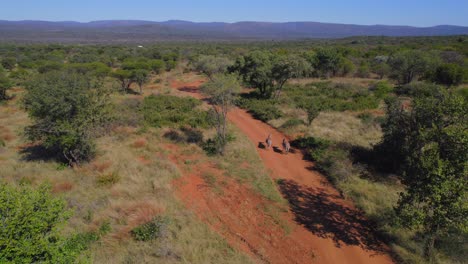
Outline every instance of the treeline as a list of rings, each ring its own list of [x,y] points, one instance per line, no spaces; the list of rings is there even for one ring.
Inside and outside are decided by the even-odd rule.
[[[286,102],[306,112],[309,126],[321,111],[332,110],[336,111],[374,109],[385,99],[388,108],[387,117],[383,122],[384,137],[381,143],[371,150],[366,162],[379,169],[384,168],[398,175],[406,189],[396,206],[395,217],[401,224],[419,232],[426,247],[424,253],[430,259],[439,238],[448,232],[466,233],[467,227],[466,193],[467,189],[467,101],[466,90],[453,87],[467,82],[468,38],[462,37],[413,38],[358,38],[309,42],[233,43],[176,43],[145,46],[0,45],[0,101],[8,100],[12,95],[8,90],[14,86],[23,86],[26,91],[22,103],[32,120],[24,133],[31,141],[40,142],[45,149],[58,156],[59,161],[74,167],[91,160],[96,152],[94,141],[114,119],[111,93],[117,92],[110,84],[116,84],[120,91],[128,94],[137,85],[141,93],[144,85],[151,77],[182,65],[186,71],[195,70],[207,76],[208,82],[201,88],[213,106],[210,112],[197,110],[197,101],[165,96],[149,96],[144,99],[142,105],[131,109],[140,112],[147,125],[156,127],[182,124],[193,128],[211,125],[216,128],[216,136],[206,142],[205,148],[213,153],[224,154],[225,146],[231,139],[227,127],[227,113],[235,103],[247,108],[258,118],[265,121],[282,116],[278,104]],[[9,229],[2,234],[0,260],[11,262],[58,262],[73,259],[105,230],[87,235],[63,239],[53,232],[55,224],[66,220],[66,215],[50,218],[49,212],[63,211],[65,205],[48,196],[43,199],[36,192],[0,185],[0,198],[4,200],[11,197],[31,208],[38,204],[44,204],[42,219],[32,219],[24,225]],[[394,83],[378,82],[370,89],[364,92],[349,85],[337,85],[325,82],[303,87],[287,86],[288,81],[295,78],[310,77],[326,79],[341,76],[389,79]],[[301,146],[309,151],[311,156],[324,171],[338,162],[336,153],[341,153],[337,146],[313,139],[305,139]],[[39,241],[43,247],[32,250],[23,247],[22,241]],[[2,211],[20,217],[22,212],[3,203]],[[242,85],[256,90],[239,99]],[[23,236],[31,227],[38,231],[33,239]],[[190,140],[200,141],[200,135],[188,129]],[[411,98],[409,104],[400,103],[403,96]],[[39,251],[49,247],[53,252]],[[3,239],[13,236],[15,240]],[[42,230],[35,226],[46,226]],[[6,224],[16,225],[15,221]]]

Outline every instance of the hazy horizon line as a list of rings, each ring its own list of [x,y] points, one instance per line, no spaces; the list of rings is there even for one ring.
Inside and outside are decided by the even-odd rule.
[[[179,19],[172,19],[157,21],[159,20],[139,19],[101,19],[85,21],[75,20],[57,20],[35,19],[26,19],[14,20],[0,19],[0,21],[15,22],[46,22],[59,23],[70,22],[84,24],[96,22],[107,21],[138,21],[145,22],[162,23],[166,22],[175,21],[195,23],[220,23],[231,24],[251,22],[260,23],[312,23],[333,24],[346,25],[369,26],[399,26],[421,28],[427,28],[441,26],[447,26],[468,27],[468,25],[444,24],[437,24],[429,26],[419,26],[403,24],[366,24],[350,23],[328,22],[308,20],[304,20],[274,21],[251,20],[231,21],[199,21]]]

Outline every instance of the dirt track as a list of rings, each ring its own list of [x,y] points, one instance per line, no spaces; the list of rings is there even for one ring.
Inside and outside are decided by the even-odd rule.
[[[354,207],[351,202],[344,200],[336,189],[330,185],[324,176],[315,171],[313,163],[304,160],[302,154],[298,150],[288,154],[282,154],[280,149],[281,141],[285,136],[270,126],[260,121],[256,120],[244,110],[236,108],[229,113],[229,120],[239,128],[257,146],[257,150],[265,165],[268,169],[272,178],[279,181],[279,188],[282,194],[289,202],[292,215],[290,220],[295,227],[289,237],[299,243],[310,243],[314,251],[313,263],[377,263],[393,263],[388,253],[388,248],[375,238],[371,225],[366,221],[361,212]],[[202,98],[197,89],[201,81],[188,84],[174,82],[171,86],[197,98]],[[274,149],[266,150],[262,145],[268,133],[272,134]],[[285,263],[271,258],[268,262],[277,263]],[[292,258],[290,263],[298,263]],[[298,244],[298,248],[304,246]]]

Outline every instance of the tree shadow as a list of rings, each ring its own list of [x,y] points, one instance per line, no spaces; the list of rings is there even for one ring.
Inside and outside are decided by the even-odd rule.
[[[295,220],[314,234],[320,237],[332,239],[337,247],[344,245],[350,245],[359,246],[366,250],[372,250],[381,253],[389,253],[382,243],[376,236],[374,227],[372,223],[365,219],[363,213],[358,210],[349,208],[340,204],[341,197],[338,195],[327,194],[323,188],[306,188],[299,185],[294,181],[290,180],[281,180],[278,182],[281,193],[289,201],[290,207],[295,216]]]
[[[180,91],[191,93],[195,93],[198,94],[199,90],[199,88],[195,86],[186,86],[178,88],[179,92]]]
[[[26,161],[54,161],[64,163],[68,162],[67,161],[62,154],[58,150],[50,149],[47,148],[40,144],[31,144],[33,145],[28,145],[20,149],[19,152],[21,155],[21,160]]]
[[[127,94],[136,95],[140,95],[142,94],[138,92],[131,88],[127,88],[126,90],[125,88],[125,93]]]

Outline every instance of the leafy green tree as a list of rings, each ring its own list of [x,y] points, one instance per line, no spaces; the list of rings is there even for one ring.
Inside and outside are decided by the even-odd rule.
[[[136,70],[141,69],[150,70],[151,68],[151,64],[148,60],[144,59],[129,59],[131,60],[126,60],[122,65],[122,69],[125,70]]]
[[[31,77],[31,73],[29,71],[22,68],[18,68],[10,72],[9,77],[9,78],[13,80],[16,85],[21,85],[25,82]]]
[[[466,232],[468,228],[468,205],[467,200],[468,176],[468,121],[465,116],[468,111],[468,104],[464,98],[451,92],[440,88],[432,91],[430,95],[421,95],[416,97],[411,109],[406,109],[396,102],[391,103],[388,119],[384,125],[384,146],[391,149],[391,158],[400,161],[396,165],[403,175],[402,182],[406,187],[406,191],[401,193],[396,211],[400,221],[405,227],[416,228],[424,234],[426,238],[425,256],[431,257],[436,239],[452,228]]]
[[[164,61],[159,59],[155,59],[150,61],[150,65],[151,69],[154,73],[159,74],[164,71],[165,71],[166,67],[165,63]]]
[[[171,60],[167,61],[165,61],[166,71],[171,71],[171,70],[176,68],[177,64],[177,61]]]
[[[270,98],[274,91],[274,79],[272,73],[273,65],[273,54],[267,52],[259,51],[255,51],[245,56],[241,57],[237,59],[233,67],[232,66],[230,72],[237,72],[243,79],[247,84],[259,90],[260,95],[265,98]]]
[[[5,75],[1,73],[0,74],[0,101],[7,100],[8,98],[7,94],[7,90],[11,88],[13,85],[9,78]]]
[[[67,65],[70,70],[78,72],[76,73],[84,74],[88,74],[101,78],[108,76],[112,69],[105,64],[101,62],[92,62],[90,63],[74,63]]]
[[[233,64],[228,58],[222,57],[218,57],[210,55],[202,55],[195,61],[194,66],[195,70],[204,74],[211,80],[213,76],[217,74],[222,74],[226,73],[227,69]]]
[[[131,84],[134,82],[134,76],[133,71],[119,69],[111,73],[111,76],[118,80],[120,83],[122,91],[129,92]]]
[[[216,75],[209,81],[203,85],[201,89],[203,93],[209,96],[210,103],[211,103],[215,118],[215,124],[217,132],[217,150],[219,154],[223,154],[225,146],[227,143],[227,116],[228,112],[233,106],[238,95],[241,91],[241,86],[236,75],[223,75]]]
[[[60,62],[50,61],[41,61],[37,69],[39,73],[44,73],[54,71],[58,71],[64,68],[64,64]]]
[[[340,64],[339,69],[340,67],[340,75],[345,76],[352,74],[355,70],[355,66],[353,62],[349,59],[345,58],[344,57]]]
[[[265,98],[270,98],[273,96],[276,100],[280,96],[283,86],[289,79],[304,76],[311,71],[311,65],[304,59],[297,56],[289,55],[278,55],[270,52],[254,51],[248,55],[238,59],[234,65],[230,68],[231,72],[238,72],[243,78],[244,82],[258,89],[261,96]]]
[[[25,187],[16,188],[4,183],[0,183],[0,219],[1,223],[0,234],[0,263],[62,263],[67,253],[63,251],[62,245],[66,242],[60,234],[60,229],[70,216],[70,212],[66,208],[66,204],[64,200],[52,197],[50,193],[50,188],[44,185],[36,189]]]
[[[12,70],[15,68],[16,64],[16,59],[13,57],[5,57],[1,60],[1,64],[5,69]]]
[[[391,70],[390,66],[385,62],[377,62],[379,63],[374,63],[372,66],[371,71],[379,76],[380,79],[382,79],[390,74]]]
[[[344,58],[340,55],[336,49],[328,48],[322,48],[316,51],[314,62],[315,61],[314,67],[319,73],[322,77],[329,78],[337,73]]]
[[[42,142],[43,146],[57,154],[59,158],[63,158],[70,164],[78,164],[83,161],[87,161],[93,157],[95,150],[93,139],[98,128],[105,124],[108,119],[107,111],[109,94],[102,84],[88,76],[69,72],[52,72],[36,78],[26,85],[27,92],[24,97],[24,105],[33,121],[32,125],[27,127],[25,131],[29,139]]]
[[[358,68],[357,71],[356,75],[361,78],[368,78],[370,74],[370,71],[369,66],[367,62],[363,61]]]
[[[442,64],[436,68],[433,78],[432,78],[434,82],[448,86],[454,86],[458,85],[462,83],[464,78],[466,69],[463,67],[456,64]]]
[[[415,79],[421,76],[429,70],[430,64],[430,60],[423,51],[417,50],[407,50],[398,52],[391,56],[389,60],[389,64],[391,69],[391,73],[390,77],[396,80],[401,84],[406,84],[411,82]]]
[[[144,84],[148,82],[149,78],[149,71],[144,69],[138,69],[133,72],[133,76],[134,80],[138,85],[140,94],[142,94],[142,88]]]
[[[304,105],[302,108],[306,111],[307,115],[307,121],[309,126],[310,126],[315,118],[320,114],[321,108],[317,104],[311,103],[310,104]]]
[[[301,58],[297,56],[290,56],[287,55],[278,57],[273,63],[272,72],[272,76],[275,82],[275,88],[274,99],[278,99],[280,97],[283,87],[286,82],[292,78],[296,78],[304,76],[311,71],[312,67],[306,60]]]

